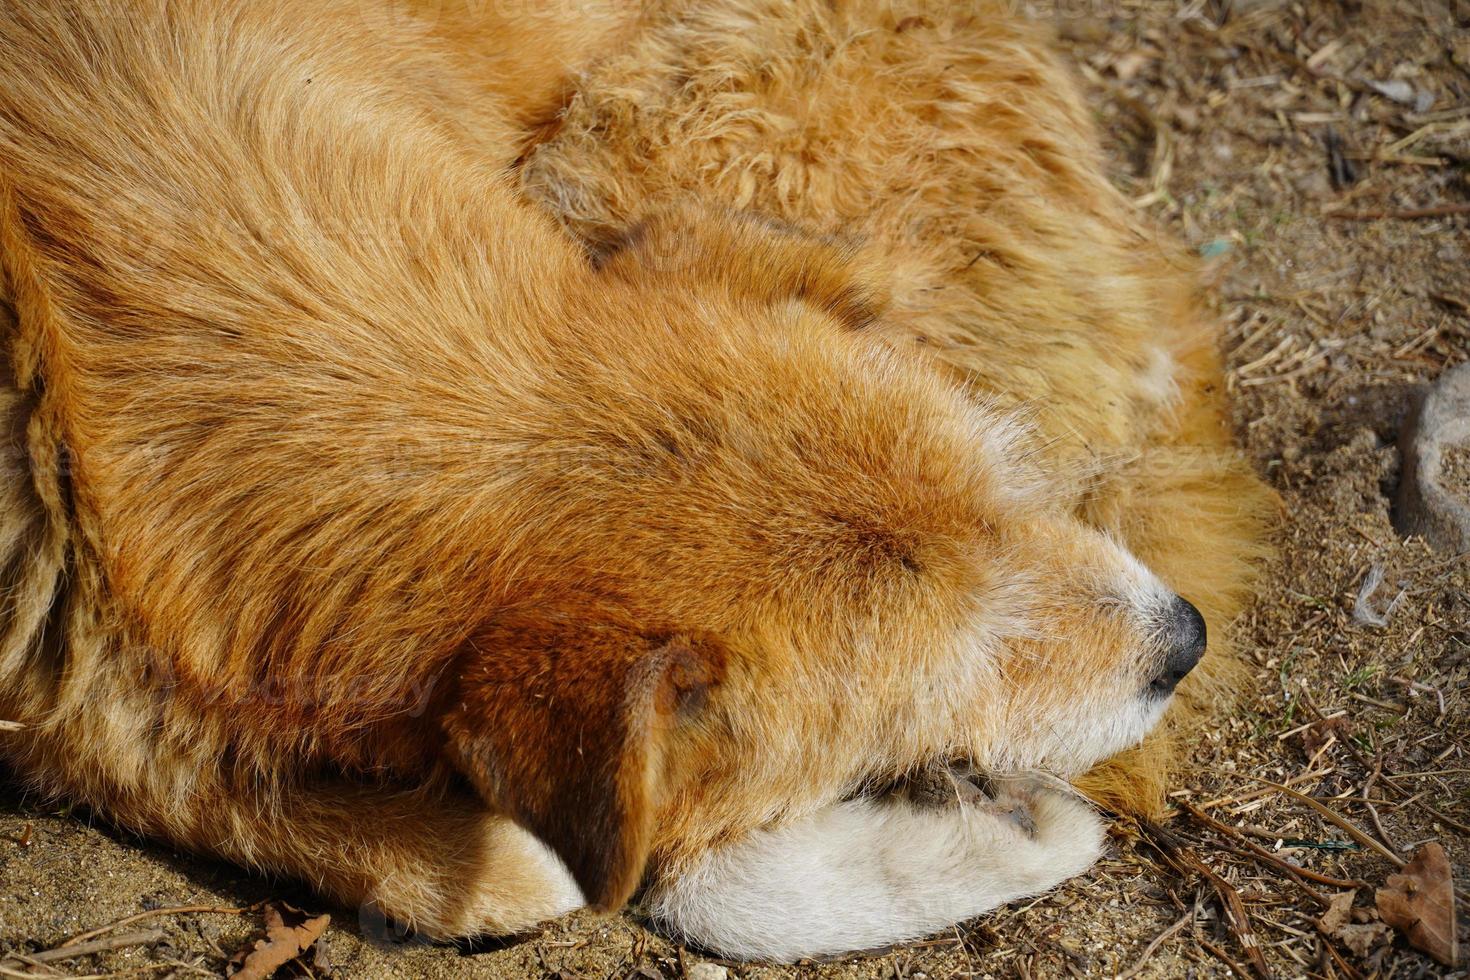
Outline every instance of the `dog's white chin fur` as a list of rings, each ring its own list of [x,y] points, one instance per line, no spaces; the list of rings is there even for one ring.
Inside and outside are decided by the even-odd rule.
[[[1079,722],[1063,731],[1059,725],[1048,727],[1020,746],[1022,752],[1016,757],[1003,757],[995,768],[1004,771],[1040,768],[1071,780],[1120,752],[1138,745],[1159,724],[1172,698],[1141,695],[1127,701],[1121,708],[1099,704]]]
[[[897,797],[843,801],[795,822],[764,830],[706,855],[695,865],[655,885],[649,896],[652,914],[673,934],[698,947],[734,958],[785,962],[876,947],[919,937],[1020,898],[1041,893],[1090,867],[1102,851],[1103,823],[1085,801],[1063,793],[1042,789],[1029,801],[1035,834],[991,807],[963,804],[941,809],[924,809]]]

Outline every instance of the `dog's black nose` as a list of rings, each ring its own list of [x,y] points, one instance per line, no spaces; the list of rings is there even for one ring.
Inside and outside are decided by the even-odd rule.
[[[1164,633],[1164,661],[1162,670],[1149,686],[1159,694],[1170,694],[1181,680],[1198,664],[1206,649],[1207,636],[1204,618],[1194,605],[1177,595],[1167,615],[1167,623]]]

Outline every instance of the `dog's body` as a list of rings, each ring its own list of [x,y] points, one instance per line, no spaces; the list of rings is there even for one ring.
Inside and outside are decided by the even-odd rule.
[[[1141,250],[1102,179],[1074,95],[1036,41],[1010,23],[867,6],[752,9],[728,0],[635,13],[612,5],[557,22],[433,7],[435,19],[389,18],[395,5],[247,3],[0,3],[0,309],[10,349],[4,407],[18,448],[0,512],[8,607],[0,641],[0,716],[25,726],[0,738],[2,756],[36,787],[88,803],[131,828],[292,876],[441,936],[514,931],[582,903],[619,906],[647,876],[650,906],[670,928],[728,954],[792,958],[911,937],[1053,884],[1092,862],[1101,828],[1089,808],[1062,793],[1000,780],[994,799],[929,806],[868,789],[959,758],[996,772],[1045,767],[1072,778],[1144,737],[1204,639],[1187,609],[1117,538],[1218,619],[1238,600],[1263,494],[1227,450],[1207,333],[1188,302],[1188,275]],[[715,49],[784,16],[822,65],[908,64],[867,76],[871,102],[900,114],[909,131],[833,103],[831,130],[752,184],[745,154],[768,130],[741,131],[790,80]],[[974,395],[1045,402],[1029,433]],[[1159,778],[1145,758],[1108,779],[1136,803]],[[726,112],[718,140],[681,128]],[[808,232],[860,232],[860,250]]]

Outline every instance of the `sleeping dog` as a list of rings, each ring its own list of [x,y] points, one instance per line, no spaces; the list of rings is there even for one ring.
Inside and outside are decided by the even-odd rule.
[[[0,13],[0,323],[8,342],[1,405],[16,451],[0,485],[5,595],[0,651],[0,756],[29,784],[176,844],[301,879],[341,902],[367,903],[432,937],[514,932],[580,905],[617,909],[637,891],[668,930],[727,955],[791,960],[915,937],[1079,874],[1098,856],[1103,822],[1065,783],[1145,738],[1205,649],[1205,620],[1124,543],[1158,536],[1123,518],[1124,464],[1078,483],[1049,425],[913,336],[922,318],[892,255],[802,224],[801,216],[716,194],[593,198],[597,161],[575,169],[576,66],[642,36],[655,55],[684,25],[734,23],[615,7],[518,19],[446,4],[420,19],[393,3],[272,0],[4,0]],[[1218,539],[1224,577],[1197,583],[1207,614],[1230,608],[1251,539],[1253,483],[1228,453],[1216,402],[1179,392],[1189,376],[1209,377],[1208,346],[1175,327],[1134,351],[1071,349],[1082,375],[1141,390],[1139,439],[1200,441],[1239,502],[1170,539],[1180,552]],[[1000,317],[1007,357],[1040,365],[1071,341],[1044,316],[1077,304],[1032,288],[1028,329]],[[1046,231],[1063,254],[1086,245],[1063,223]],[[998,268],[1050,262],[1041,244],[1032,258],[994,252]],[[1092,393],[1079,418],[1123,412]],[[878,26],[894,34],[940,28],[901,18]],[[1143,294],[1112,282],[1109,302],[1140,305]]]

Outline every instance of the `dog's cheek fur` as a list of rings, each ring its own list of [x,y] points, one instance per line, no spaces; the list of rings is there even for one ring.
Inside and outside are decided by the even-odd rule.
[[[513,613],[498,618],[471,636],[460,656],[458,699],[444,720],[451,756],[489,805],[530,829],[562,858],[590,903],[605,910],[620,907],[636,889],[649,853],[656,813],[669,776],[667,758],[681,728],[701,711],[724,671],[725,656],[716,640],[686,633],[645,631],[595,605],[565,603],[556,608]]]

